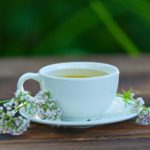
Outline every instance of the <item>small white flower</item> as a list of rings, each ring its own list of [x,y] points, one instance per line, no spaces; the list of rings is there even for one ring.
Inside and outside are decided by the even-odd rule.
[[[28,96],[26,95],[22,95],[20,98],[22,101],[27,100],[28,100]]]
[[[135,95],[135,93],[131,93],[131,97],[132,99]]]
[[[4,103],[3,106],[6,107],[7,107],[7,103]]]
[[[49,107],[54,107],[55,105],[55,103],[51,103],[50,102]]]
[[[17,90],[15,94],[16,99],[17,98],[21,95],[22,95],[22,90]],[[25,91],[24,90],[24,92],[25,92]]]
[[[145,104],[145,103],[142,97],[139,97],[136,99],[139,105],[142,106]]]
[[[49,99],[48,95],[44,95],[43,98],[46,102],[47,99],[48,101]]]
[[[12,108],[8,106],[7,108],[6,106],[6,108],[9,112]]]
[[[18,119],[21,120],[24,118],[21,116],[19,116]]]
[[[4,112],[0,114],[2,115],[0,117],[3,117],[1,118],[5,117],[5,113]]]
[[[44,100],[41,98],[35,98],[35,102],[41,104],[39,103],[44,103]]]
[[[16,121],[15,119],[15,123],[18,127],[20,125],[20,121],[17,119]]]
[[[33,97],[28,95],[27,97],[26,95],[26,99],[27,101],[32,103],[33,101],[34,103],[34,98]]]
[[[7,113],[8,115],[13,117],[15,114],[15,112],[13,111],[7,111]]]
[[[0,107],[0,111],[3,111],[3,107],[1,105]]]
[[[29,95],[31,94],[27,91],[24,91],[23,94],[25,95]]]
[[[7,102],[7,106],[12,107],[13,103],[13,100],[9,100],[11,101]]]

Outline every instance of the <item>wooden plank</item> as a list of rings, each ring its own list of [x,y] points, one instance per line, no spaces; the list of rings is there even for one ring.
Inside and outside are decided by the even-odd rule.
[[[85,129],[80,129],[52,127],[45,125],[35,124],[33,123],[31,127],[28,132],[27,132],[23,135],[18,137],[14,137],[7,135],[0,135],[0,144],[10,144],[15,142],[16,143],[37,143],[44,142],[45,140],[49,142],[58,142],[56,141],[63,142],[74,142],[99,141],[125,140],[144,139],[150,139],[150,127],[148,126],[140,126],[135,124],[134,120],[133,120],[128,121],[104,126],[99,126],[91,128]]]
[[[92,61],[109,63],[115,65],[119,67],[122,74],[137,74],[150,73],[150,66],[149,68],[150,61],[150,57],[147,55],[141,57],[133,58],[125,56],[119,56],[121,55],[115,56],[105,56],[101,55],[103,56],[98,56],[80,57],[53,57],[35,58],[14,58],[16,59],[10,58],[5,59],[7,58],[0,59],[0,69],[1,69],[0,73],[0,77],[4,77],[9,76],[7,77],[19,76],[23,73],[32,71],[36,72],[42,67],[49,64],[62,62],[75,61]]]
[[[134,140],[122,140],[114,141],[116,140],[108,141],[97,141],[89,142],[91,141],[85,142],[49,142],[47,141],[39,143],[27,143],[29,144],[23,143],[20,144],[16,143],[9,144],[6,146],[5,144],[1,144],[0,146],[1,150],[20,150],[28,150],[26,149],[35,150],[72,150],[109,150],[134,150],[132,149],[141,150],[149,150],[150,146],[149,144],[149,140],[140,140],[136,139]]]

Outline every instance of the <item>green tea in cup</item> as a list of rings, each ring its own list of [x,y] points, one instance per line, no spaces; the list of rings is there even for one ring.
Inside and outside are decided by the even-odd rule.
[[[63,69],[55,70],[54,72],[50,72],[50,75],[57,76],[57,77],[72,78],[88,78],[95,77],[104,76],[108,74],[108,73],[101,70],[88,69],[80,68],[82,69],[74,68],[69,68],[67,69]]]

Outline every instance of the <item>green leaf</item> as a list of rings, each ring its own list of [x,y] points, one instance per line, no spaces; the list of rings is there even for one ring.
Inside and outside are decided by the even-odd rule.
[[[118,93],[117,96],[121,97],[123,101],[125,104],[129,104],[131,101],[135,101],[135,99],[133,97],[133,93],[131,89],[130,89],[126,91],[124,90],[122,90],[122,94]]]
[[[122,6],[126,7],[127,8],[134,13],[144,21],[149,24],[150,24],[150,16],[149,18],[150,5],[149,1],[143,0],[125,0],[123,1],[117,0],[117,4],[118,3]]]
[[[140,50],[139,49],[131,40],[115,21],[112,16],[107,9],[103,4],[101,1],[99,1],[95,0],[97,1],[92,1],[91,0],[90,5],[93,10],[98,16],[100,21],[102,21],[109,31],[111,34],[112,32],[113,37],[118,41],[127,52],[129,54],[132,56],[136,56],[140,54]]]

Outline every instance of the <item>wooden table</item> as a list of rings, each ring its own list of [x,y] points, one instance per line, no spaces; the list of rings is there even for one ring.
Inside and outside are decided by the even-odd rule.
[[[109,125],[93,127],[94,128],[83,129],[59,128],[33,123],[28,131],[23,135],[15,137],[8,135],[0,135],[0,150],[9,150],[7,149],[16,150],[25,150],[30,148],[32,150],[47,150],[51,149],[58,150],[75,150],[79,149],[81,150],[94,149],[92,150],[101,149],[109,149],[114,150],[118,149],[125,150],[130,150],[134,149],[139,150],[150,150],[150,126],[143,126],[135,125],[135,119],[123,122]],[[16,89],[17,81],[20,75],[26,72],[37,72],[39,68],[43,66],[48,64],[69,61],[93,61],[110,63],[115,65],[119,67],[121,72],[120,79],[119,89],[127,89],[132,88],[136,93],[144,98],[147,104],[149,104],[150,94],[150,56],[144,56],[137,58],[131,58],[124,56],[91,56],[87,57],[64,57],[56,58],[52,57],[46,58],[14,58],[0,59],[0,95],[2,99],[11,98]],[[38,84],[34,81],[27,81],[25,85],[26,89],[33,91],[33,94],[37,92],[39,88]]]

